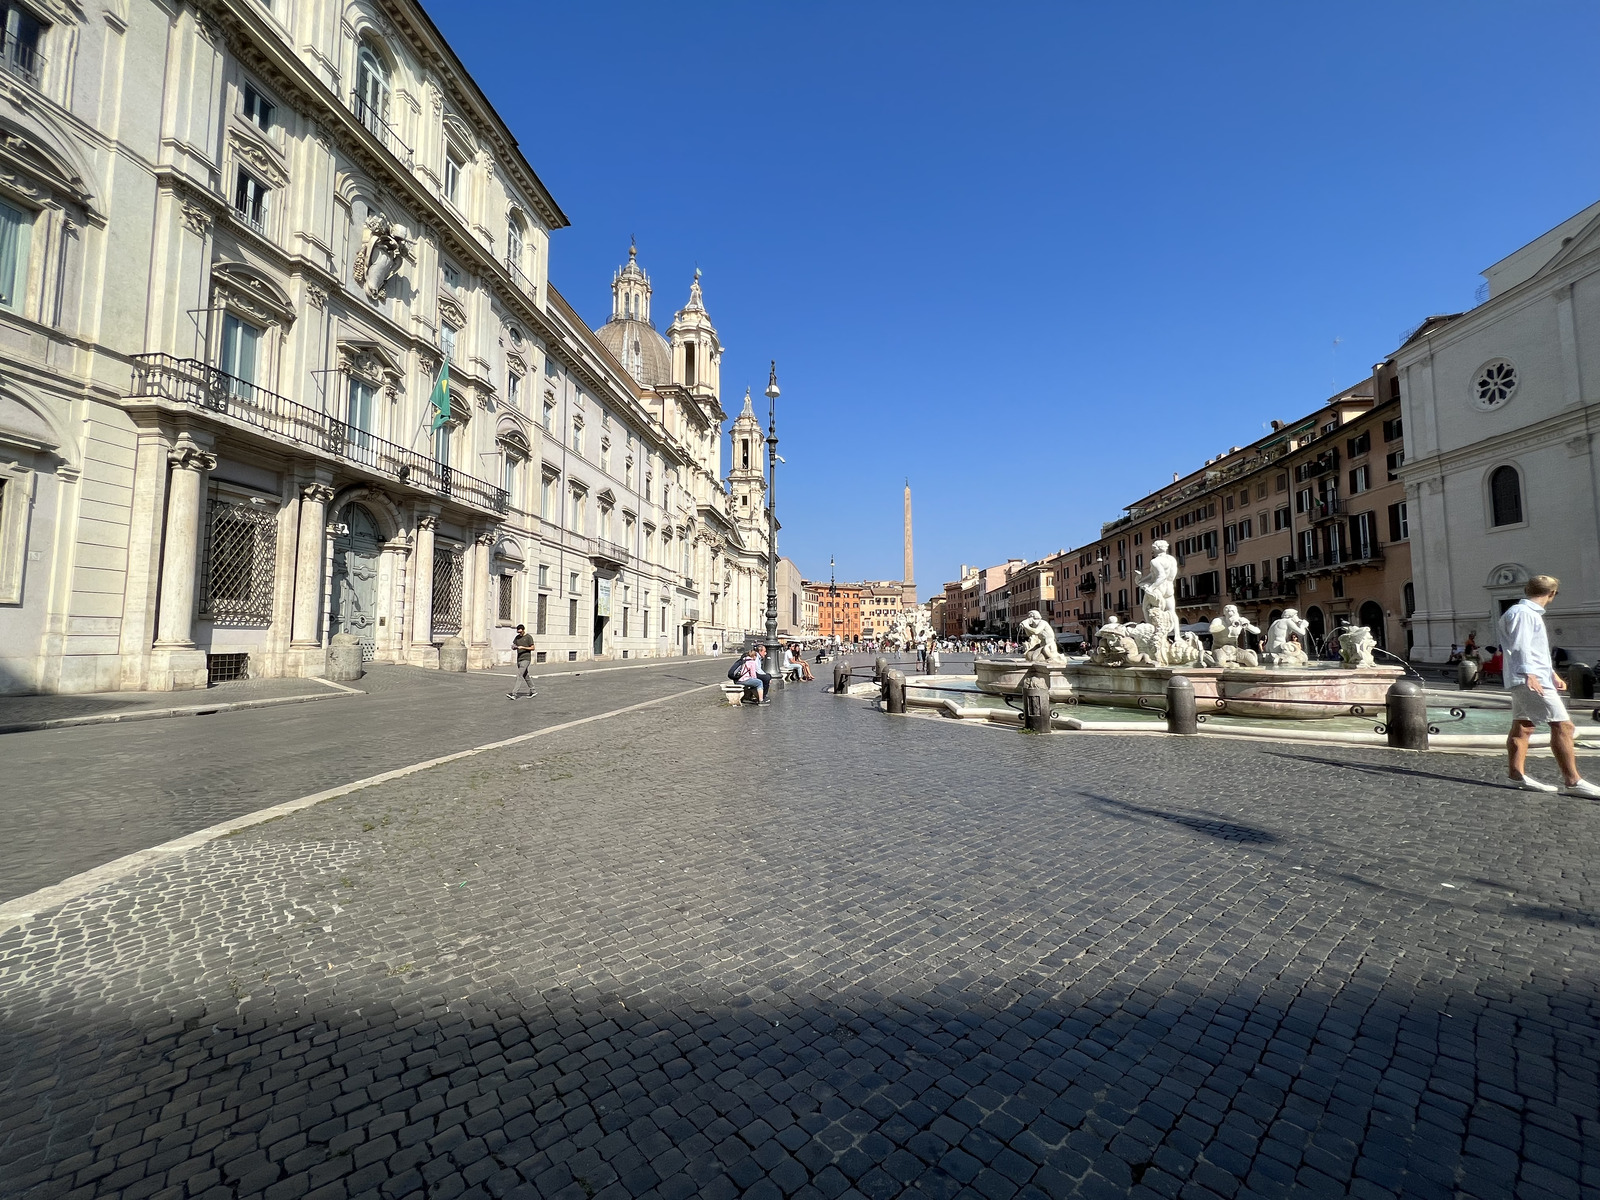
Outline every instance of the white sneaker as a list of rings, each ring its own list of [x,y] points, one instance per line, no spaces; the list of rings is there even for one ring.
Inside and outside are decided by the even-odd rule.
[[[1566,795],[1584,797],[1592,799],[1600,799],[1600,787],[1586,780],[1580,779],[1576,783],[1563,786],[1561,792]]]
[[[1514,786],[1523,790],[1545,793],[1555,793],[1560,789],[1555,785],[1542,782],[1526,775],[1519,777],[1511,776],[1511,782]],[[1596,791],[1596,795],[1600,795],[1600,791]]]

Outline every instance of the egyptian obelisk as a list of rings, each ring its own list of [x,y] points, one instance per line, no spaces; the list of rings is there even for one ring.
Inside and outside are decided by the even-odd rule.
[[[904,536],[903,559],[902,604],[906,607],[914,606],[918,601],[914,579],[911,488],[907,479],[904,491]]]

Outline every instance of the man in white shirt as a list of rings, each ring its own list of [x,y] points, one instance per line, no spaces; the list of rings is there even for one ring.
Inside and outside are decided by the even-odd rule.
[[[1501,617],[1503,680],[1512,698],[1512,727],[1507,740],[1510,780],[1522,789],[1543,792],[1557,792],[1557,786],[1530,778],[1524,771],[1530,738],[1536,724],[1549,725],[1551,749],[1563,776],[1562,793],[1600,800],[1600,788],[1581,778],[1574,753],[1574,728],[1560,694],[1566,684],[1555,674],[1543,614],[1559,592],[1559,580],[1550,575],[1534,575],[1525,586],[1525,598],[1508,609]]]

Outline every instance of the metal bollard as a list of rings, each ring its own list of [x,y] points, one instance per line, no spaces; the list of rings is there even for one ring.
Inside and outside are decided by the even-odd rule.
[[[1024,726],[1027,731],[1037,733],[1046,733],[1051,731],[1049,682],[1046,676],[1031,672],[1022,680],[1021,686],[1023,705]]]
[[[1471,690],[1476,688],[1481,680],[1481,664],[1477,658],[1465,657],[1458,663],[1457,682],[1460,690]]]
[[[1595,698],[1595,672],[1589,665],[1577,662],[1568,666],[1565,675],[1569,698],[1574,699],[1591,700]]]
[[[873,679],[881,685],[884,681],[889,668],[888,660],[884,655],[879,655],[874,660]]]
[[[1198,735],[1198,724],[1195,694],[1193,684],[1186,676],[1176,673],[1169,677],[1165,688],[1167,727],[1169,733],[1185,735]]]
[[[1399,679],[1389,688],[1385,699],[1387,738],[1389,747],[1410,750],[1426,750],[1430,741],[1424,689],[1415,680]]]
[[[905,714],[906,676],[898,670],[889,670],[886,674],[884,685],[884,694],[886,701],[886,711],[892,714]]]
[[[848,693],[851,674],[850,666],[842,662],[835,662],[833,676],[833,690],[836,695],[843,695]]]

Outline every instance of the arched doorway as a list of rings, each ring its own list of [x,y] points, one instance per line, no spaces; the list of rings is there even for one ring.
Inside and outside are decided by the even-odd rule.
[[[347,529],[333,540],[331,627],[333,634],[348,633],[360,638],[363,660],[372,660],[375,651],[377,584],[382,537],[376,520],[364,506],[352,502],[342,511],[341,522]]]
[[[1312,657],[1319,657],[1325,647],[1326,626],[1323,611],[1317,606],[1310,606],[1305,615],[1311,640],[1313,644],[1307,648],[1308,655]]]
[[[1383,610],[1377,602],[1369,600],[1361,605],[1358,614],[1358,622],[1372,632],[1378,649],[1386,649],[1385,622]]]

